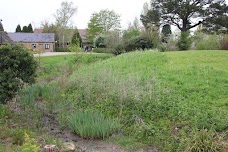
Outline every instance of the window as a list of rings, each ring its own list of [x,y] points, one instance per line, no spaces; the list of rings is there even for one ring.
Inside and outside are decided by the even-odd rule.
[[[50,49],[50,44],[45,44],[45,49]]]
[[[36,44],[32,44],[32,48],[35,49],[36,48]]]

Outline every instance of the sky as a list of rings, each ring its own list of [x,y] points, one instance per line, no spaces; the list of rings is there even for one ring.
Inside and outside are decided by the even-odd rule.
[[[36,0],[37,1],[31,0],[1,0],[0,7],[0,17],[3,21],[4,30],[8,32],[14,32],[19,23],[22,27],[26,25],[27,26],[30,22],[34,28],[39,28],[42,22],[47,21],[50,23],[54,23],[54,15],[60,7],[61,2],[66,0]],[[75,26],[79,29],[83,29],[87,28],[87,25],[91,16],[94,12],[98,12],[102,9],[106,9],[113,10],[121,16],[121,24],[123,28],[126,28],[129,23],[134,21],[135,17],[139,17],[143,9],[143,4],[146,2],[150,2],[150,0],[68,0],[66,1],[72,1],[77,8],[77,13],[71,19],[73,26]]]

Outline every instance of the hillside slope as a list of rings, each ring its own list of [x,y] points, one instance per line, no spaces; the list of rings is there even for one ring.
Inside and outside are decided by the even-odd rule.
[[[195,146],[193,138],[196,135],[200,135],[206,132],[206,137],[210,137],[213,146],[216,132],[225,133],[228,129],[228,53],[225,51],[196,51],[174,52],[167,52],[163,53],[151,51],[145,52],[136,52],[125,54],[91,65],[86,66],[72,74],[68,84],[68,97],[75,105],[79,109],[94,109],[100,111],[107,116],[116,117],[120,119],[123,127],[121,131],[122,135],[130,137],[135,140],[142,143],[155,146],[159,148],[163,151],[178,150],[182,151]]]

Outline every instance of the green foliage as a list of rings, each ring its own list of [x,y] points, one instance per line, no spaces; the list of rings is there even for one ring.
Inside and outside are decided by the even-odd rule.
[[[27,28],[28,32],[27,30],[28,33],[33,33],[33,29],[31,23],[30,23]]]
[[[10,131],[10,135],[12,138],[12,143],[18,145],[22,145],[24,141],[24,130],[20,128],[15,129],[11,130]]]
[[[193,131],[193,129],[212,129],[218,132],[226,132],[228,119],[227,104],[227,94],[226,89],[228,70],[227,53],[223,51],[196,51],[174,52],[166,52],[164,53],[152,51],[147,51],[143,52],[134,52],[121,55],[114,58],[86,66],[73,73],[69,80],[66,95],[70,102],[76,104],[78,109],[93,109],[102,112],[104,116],[120,118],[120,122],[123,126],[122,132],[124,136],[131,138],[135,141],[158,147],[162,151],[184,151],[187,147],[187,145],[180,144],[180,140],[188,139],[188,133]],[[184,130],[187,134],[181,134]]]
[[[98,53],[112,53],[114,49],[110,48],[95,48],[94,47],[93,52]]]
[[[163,26],[162,29],[161,34],[162,32],[162,42],[165,42],[166,43],[168,38],[170,38],[168,37],[172,34],[171,27],[169,24],[167,24]]]
[[[150,9],[145,12],[145,13],[140,16],[140,20],[141,20],[145,28],[147,29],[151,27],[151,25],[158,26],[160,25],[160,20],[161,14],[159,12],[159,1],[155,0],[153,0],[151,1],[151,5]],[[153,2],[153,6],[152,4]]]
[[[37,75],[39,75],[38,80],[39,81],[47,81],[49,82],[55,80],[59,77],[70,74],[73,70],[77,70],[81,65],[86,64],[87,64],[103,60],[113,57],[113,55],[109,54],[80,54],[76,55],[75,54],[71,55],[59,56],[45,57],[41,57],[41,63],[38,69]]]
[[[33,108],[30,106],[36,106],[34,105],[36,101],[36,100],[41,99],[46,102],[50,102],[59,98],[59,95],[55,93],[58,92],[58,88],[55,88],[57,87],[52,85],[38,84],[32,84],[34,85],[26,86],[21,90],[20,90],[18,99],[21,106],[29,107]]]
[[[4,103],[8,100],[14,97],[17,92],[21,87],[24,83],[33,83],[35,79],[35,75],[37,64],[32,54],[30,54],[28,50],[20,46],[4,46],[0,47],[0,59],[1,57],[0,67],[1,71],[0,76],[0,103]]]
[[[124,31],[123,35],[123,39],[126,41],[127,41],[135,37],[139,36],[141,32],[140,33],[139,29],[131,28],[129,29]]]
[[[164,40],[167,42],[163,43],[160,43],[162,44],[158,45],[157,49],[162,52],[171,51],[177,51],[179,49],[177,45],[178,41],[174,36],[175,35],[171,35]]]
[[[124,53],[124,47],[120,45],[115,48],[95,48],[94,47],[93,52],[98,53],[107,53],[111,54],[118,55],[122,53]]]
[[[71,44],[78,45],[79,42],[79,46],[81,46],[82,40],[82,38],[81,38],[79,33],[77,29],[74,31],[74,33],[71,40]]]
[[[194,36],[195,48],[197,50],[219,50],[220,48],[220,36],[216,35],[209,35],[201,33],[197,33],[195,37]]]
[[[146,27],[151,24],[155,24],[158,23],[157,26],[161,24],[171,24],[177,27],[182,32],[186,32],[195,27],[205,22],[209,22],[214,24],[213,25],[219,24],[217,23],[219,22],[214,22],[211,20],[216,20],[222,18],[223,16],[227,16],[227,6],[225,1],[223,0],[210,0],[212,1],[203,0],[199,2],[194,0],[182,1],[159,0],[158,0],[152,0],[151,3],[151,8],[147,13],[147,14],[141,16],[141,19],[145,27]],[[196,19],[200,19],[199,21],[195,21]],[[193,15],[188,15],[190,14],[195,14]]]
[[[20,24],[18,24],[15,31],[17,33],[18,32],[22,32]]]
[[[206,130],[208,129],[197,130],[195,129],[191,131],[189,135],[187,135],[188,137],[181,140],[181,144],[184,144],[186,147],[185,151],[194,152],[198,151],[215,152],[223,151],[228,148],[228,145],[225,143],[220,139],[218,138],[224,138],[218,135],[212,130]]]
[[[77,135],[78,133],[81,137],[88,138],[93,138],[91,139],[97,138],[101,138],[103,139],[109,136],[113,133],[120,127],[119,125],[119,121],[114,119],[106,118],[104,117],[102,113],[97,112],[93,111],[86,111],[84,112],[76,112],[72,114],[69,118],[69,126],[73,132],[74,131]]]
[[[9,108],[4,105],[0,104],[0,127],[3,123],[4,125],[7,121],[7,119],[11,118],[12,115],[10,110],[9,109]]]
[[[104,48],[106,47],[105,40],[105,36],[101,35],[97,37],[96,38],[94,43],[95,45],[95,47]]]
[[[28,27],[27,26],[23,26],[22,30],[23,31],[21,32],[28,33]]]
[[[76,37],[75,40],[71,41],[74,42],[68,46],[69,50],[72,52],[76,52],[77,53],[81,51],[80,43],[80,39]]]
[[[40,151],[40,147],[33,138],[29,137],[29,136],[25,131],[24,136],[24,140],[25,140],[23,145],[21,147],[21,151],[24,152],[39,152]]]
[[[11,115],[11,113],[9,109],[4,105],[0,104],[0,119],[4,119],[6,117],[10,117]]]
[[[69,48],[55,47],[55,52],[71,52]]]
[[[143,49],[141,50],[152,48],[153,46],[152,42],[148,39],[142,36],[137,36],[139,37],[135,37],[131,39],[125,44],[125,48],[126,52],[133,51],[140,49]]]
[[[220,46],[222,50],[228,50],[228,35],[223,35],[225,36],[221,39],[220,44]]]
[[[87,36],[90,42],[93,42],[95,37],[100,34],[103,34],[112,30],[118,30],[120,27],[120,17],[115,11],[106,9],[104,10],[99,11],[101,12],[97,12],[93,14],[92,15],[88,24],[88,34]]]
[[[179,40],[177,44],[179,48],[179,50],[188,50],[190,47],[192,43],[189,32],[181,32],[181,34]]]

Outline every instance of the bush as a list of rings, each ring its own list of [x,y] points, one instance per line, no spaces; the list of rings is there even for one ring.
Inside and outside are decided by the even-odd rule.
[[[224,137],[221,135],[216,134],[213,130],[202,129],[202,130],[201,130],[196,129],[192,130],[187,138],[181,140],[181,146],[182,144],[186,146],[186,150],[184,151],[194,152],[199,151],[203,151],[207,152],[212,151],[214,152],[219,151],[225,151],[228,147],[227,143],[225,141]]]
[[[21,147],[21,151],[24,152],[39,152],[40,151],[40,147],[36,141],[34,140],[36,139],[31,138],[25,131],[24,136],[24,143]]]
[[[94,47],[93,52],[98,53],[113,53],[111,52],[115,49],[111,48],[95,48]]]
[[[189,32],[181,32],[181,35],[177,44],[180,50],[188,50],[190,47],[192,42],[191,41],[190,35]]]
[[[69,125],[72,131],[73,131],[81,136],[85,138],[103,138],[110,136],[113,132],[117,130],[119,126],[119,121],[114,119],[106,118],[100,113],[92,111],[87,111],[85,112],[77,112],[72,114],[69,118]]]
[[[177,51],[178,50],[177,41],[173,35],[171,35],[165,40],[166,42],[165,43],[161,43],[158,47],[158,49],[160,52],[173,51]]]
[[[71,52],[69,48],[65,48],[57,47],[55,48],[55,52]]]
[[[13,98],[17,92],[23,85],[25,83],[33,83],[35,80],[35,75],[37,64],[32,54],[26,49],[20,46],[1,46],[0,49],[0,60],[1,58],[0,67],[1,71],[0,76],[0,103],[6,103],[6,101]]]
[[[136,36],[138,37],[135,37],[128,41],[126,45],[125,44],[125,48],[126,52],[132,51],[140,49],[144,49],[142,50],[152,48],[153,46],[152,42],[148,39],[144,37],[140,36]]]
[[[117,46],[116,48],[95,48],[94,47],[93,52],[98,53],[108,53],[116,55],[118,55],[122,53],[124,53],[124,49],[123,46],[119,46],[121,45]]]
[[[222,50],[228,50],[228,35],[226,35],[226,37],[225,35],[221,41],[220,40],[220,45]]]
[[[101,35],[102,36],[98,36],[95,40],[95,46],[101,48],[105,48],[106,46],[105,41],[105,37]]]
[[[195,37],[195,49],[198,50],[216,50],[220,49],[219,38],[219,36],[217,35],[207,35],[202,33],[198,33]]]

